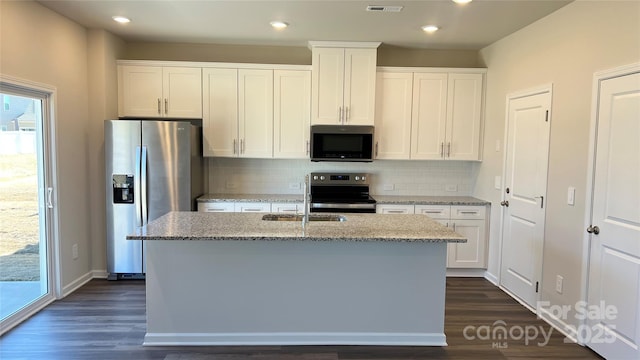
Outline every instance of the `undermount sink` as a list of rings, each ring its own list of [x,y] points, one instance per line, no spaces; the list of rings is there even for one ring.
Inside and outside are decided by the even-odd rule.
[[[266,214],[262,216],[262,220],[269,221],[301,221],[304,215],[298,214]],[[309,221],[332,221],[343,222],[347,220],[345,216],[340,215],[328,214],[311,214],[307,217]]]

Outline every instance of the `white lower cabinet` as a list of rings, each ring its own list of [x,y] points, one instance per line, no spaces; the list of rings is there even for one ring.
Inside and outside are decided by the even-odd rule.
[[[276,213],[286,213],[295,214],[303,210],[303,204],[291,203],[272,203],[271,206],[271,212]]]
[[[198,205],[198,212],[234,212],[234,202],[199,202]]]
[[[394,204],[381,204],[376,206],[376,213],[381,214],[414,214],[414,205]]]
[[[485,206],[415,205],[415,213],[428,215],[435,220],[459,233],[467,238],[467,243],[452,243],[448,244],[447,258],[447,268],[486,268],[486,238],[487,240],[486,210]]]
[[[263,202],[236,202],[234,205],[234,212],[255,212],[259,213],[266,212],[271,212],[271,203]]]

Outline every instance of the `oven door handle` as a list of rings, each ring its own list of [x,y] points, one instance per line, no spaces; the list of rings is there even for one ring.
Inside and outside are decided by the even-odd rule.
[[[311,208],[326,209],[330,209],[335,208],[336,210],[343,209],[375,209],[376,205],[375,203],[364,203],[360,204],[350,203],[311,203]]]

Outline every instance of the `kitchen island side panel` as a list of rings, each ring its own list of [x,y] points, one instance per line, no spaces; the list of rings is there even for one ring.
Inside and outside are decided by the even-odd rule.
[[[222,241],[168,240],[147,242],[147,332],[144,345],[243,345],[276,344],[421,345],[446,346],[444,330],[445,274],[446,243],[329,241]]]

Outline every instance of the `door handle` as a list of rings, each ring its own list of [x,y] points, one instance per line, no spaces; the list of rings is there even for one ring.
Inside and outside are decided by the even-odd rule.
[[[507,200],[503,200],[505,201],[501,201],[500,204],[502,206],[510,207],[509,206],[509,201]]]
[[[598,226],[596,226],[590,225],[587,229],[587,231],[588,233],[598,235],[600,231]]]
[[[543,208],[544,204],[544,196],[538,196],[533,198],[539,198],[541,199],[540,208]]]

